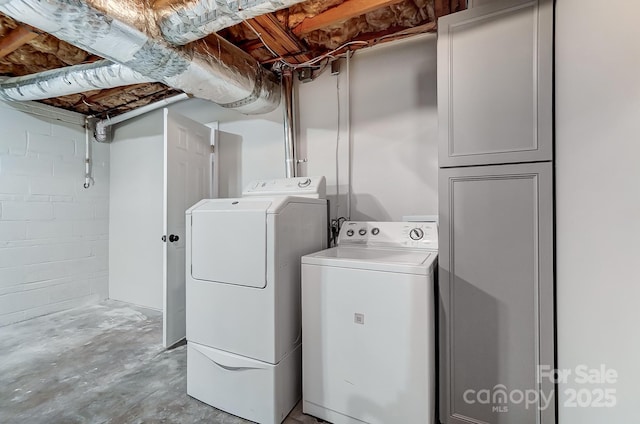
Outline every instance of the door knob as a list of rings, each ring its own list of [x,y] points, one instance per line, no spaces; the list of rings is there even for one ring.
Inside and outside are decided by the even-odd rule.
[[[171,234],[169,237],[169,241],[172,242],[177,242],[179,240],[179,236],[177,235]]]

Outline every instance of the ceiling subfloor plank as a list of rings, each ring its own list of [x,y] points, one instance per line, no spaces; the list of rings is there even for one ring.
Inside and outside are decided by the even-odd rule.
[[[107,98],[118,95],[122,93],[136,89],[148,85],[148,83],[140,83],[142,84],[137,84],[126,86],[121,86],[109,89],[103,90],[96,94],[85,99],[86,103],[95,103]]]
[[[436,22],[426,22],[414,27],[392,27],[385,30],[369,33],[362,34],[351,41],[363,41],[368,44],[353,44],[337,51],[333,54],[339,55],[348,51],[353,51],[396,40],[401,39],[420,34],[431,33],[435,32],[437,28]],[[260,62],[264,64],[274,63],[278,59],[270,59]]]
[[[7,35],[0,39],[0,58],[4,57],[13,52],[25,44],[39,36],[40,34],[34,31],[29,27],[25,25],[20,25],[14,29]]]
[[[436,18],[438,18],[447,15],[451,13],[451,0],[435,0],[435,8]]]
[[[298,51],[303,51],[305,48],[301,41],[296,37],[288,32],[285,28],[273,14],[267,14],[253,18],[257,22],[274,37],[280,39],[283,47],[287,49],[291,52]]]
[[[292,57],[298,63],[312,59],[306,52],[306,48],[301,41],[287,30],[273,14],[266,14],[251,19],[248,23],[254,30],[258,32],[268,47],[281,57]]]
[[[405,0],[348,0],[343,3],[324,12],[310,18],[305,19],[293,29],[293,33],[297,36],[303,35],[318,29],[324,28],[370,12],[377,9],[399,3]]]
[[[408,28],[406,27],[393,27],[377,32],[363,34],[353,39],[353,41],[366,41],[369,45],[357,44],[351,45],[348,49],[353,50],[369,47],[379,44],[389,42],[408,37],[420,34],[431,33],[437,31],[437,26],[436,22],[426,22],[417,26]]]

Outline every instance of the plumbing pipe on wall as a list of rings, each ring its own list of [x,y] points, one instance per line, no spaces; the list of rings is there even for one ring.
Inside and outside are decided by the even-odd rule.
[[[94,129],[94,136],[97,142],[109,142],[109,133],[108,128],[113,125],[117,124],[155,110],[189,98],[189,96],[183,93],[177,95],[163,99],[153,103],[140,107],[119,115],[113,118],[108,118],[96,121]]]
[[[282,74],[282,88],[285,106],[283,124],[284,124],[285,154],[286,178],[290,178],[298,176],[297,168],[298,164],[297,157],[297,142],[296,135],[294,95],[293,78],[293,72],[290,70],[284,70]]]

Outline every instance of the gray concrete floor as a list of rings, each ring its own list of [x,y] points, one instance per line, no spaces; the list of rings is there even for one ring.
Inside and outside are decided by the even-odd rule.
[[[166,352],[162,346],[162,316],[159,312],[113,301],[42,317],[0,328],[0,423],[48,423],[204,423],[241,424],[250,422],[215,409],[186,395],[186,346],[181,346]],[[315,424],[318,420],[302,414],[299,404],[285,420],[286,424]]]

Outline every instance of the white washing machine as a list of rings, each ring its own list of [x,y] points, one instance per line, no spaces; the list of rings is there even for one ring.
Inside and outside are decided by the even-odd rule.
[[[186,212],[186,258],[187,262],[186,289],[187,387],[188,394],[208,404],[237,416],[263,424],[280,424],[301,397],[301,352],[300,259],[302,255],[327,247],[327,209],[324,177],[305,178],[259,181],[249,184],[241,198],[202,200]]]
[[[391,423],[414,424],[432,424],[435,420],[435,319],[434,270],[437,263],[437,227],[435,223],[401,222],[346,222],[342,226],[336,247],[305,256],[302,260],[303,370],[303,412],[336,424],[387,424]]]

